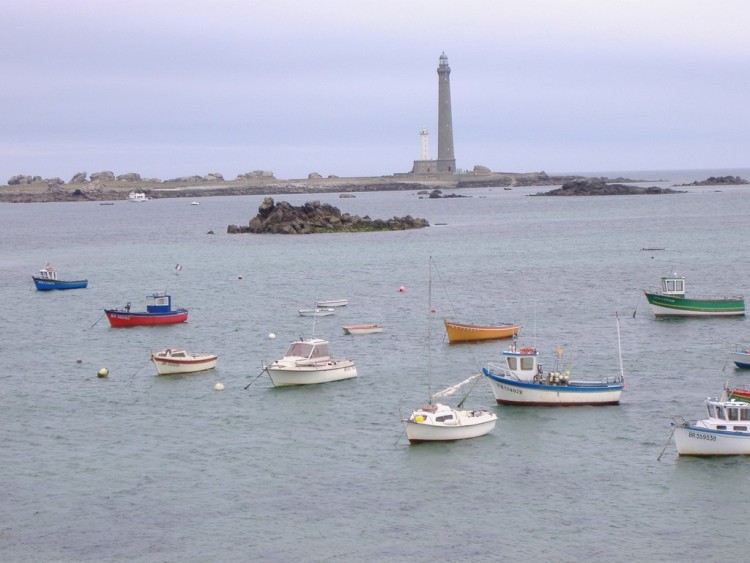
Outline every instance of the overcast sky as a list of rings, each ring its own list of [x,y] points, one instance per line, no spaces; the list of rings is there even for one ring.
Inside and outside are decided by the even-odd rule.
[[[449,57],[455,154],[460,170],[482,165],[496,171],[547,173],[620,170],[731,168],[750,167],[750,2],[746,0],[374,0],[3,0],[0,36],[0,184],[18,173],[68,180],[77,172],[134,172],[162,179],[219,172],[228,180],[252,170],[272,170],[277,178],[305,178],[310,172],[341,176],[370,176],[409,172],[420,155],[420,128],[430,130],[430,157],[437,157],[437,64],[442,51]]]

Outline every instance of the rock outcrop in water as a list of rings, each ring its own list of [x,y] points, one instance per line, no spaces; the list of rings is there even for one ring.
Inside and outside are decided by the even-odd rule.
[[[683,192],[654,186],[648,187],[641,187],[616,183],[608,183],[602,179],[577,179],[564,183],[561,188],[541,193],[531,194],[537,196],[580,196],[603,195],[629,195],[652,194],[664,194],[685,193]]]
[[[428,227],[429,223],[425,220],[408,216],[383,220],[342,213],[336,207],[316,201],[308,202],[301,206],[294,206],[284,201],[277,203],[270,197],[266,197],[259,207],[258,215],[252,219],[247,227],[228,225],[227,232],[231,234],[241,233],[300,234],[405,230]]]
[[[749,183],[748,181],[738,176],[728,176],[714,177],[712,176],[704,180],[697,181],[687,184],[681,184],[681,186],[703,186],[726,185],[745,185]]]

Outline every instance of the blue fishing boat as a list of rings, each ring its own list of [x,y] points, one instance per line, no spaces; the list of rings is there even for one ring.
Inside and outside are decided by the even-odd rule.
[[[50,264],[46,264],[40,271],[39,276],[32,276],[36,289],[41,291],[86,288],[88,283],[88,279],[76,280],[60,280],[55,269]]]

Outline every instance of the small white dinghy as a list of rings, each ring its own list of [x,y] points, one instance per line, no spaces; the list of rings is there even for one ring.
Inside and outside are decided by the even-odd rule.
[[[350,325],[346,325],[341,327],[344,333],[348,335],[364,334],[379,333],[383,332],[383,326],[375,323],[365,323],[367,324]]]
[[[317,308],[313,309],[299,309],[298,312],[300,316],[307,317],[316,317],[329,316],[334,314],[335,310],[332,308]]]
[[[182,349],[162,349],[161,351],[151,354],[151,358],[159,375],[166,375],[198,372],[212,369],[216,367],[218,357],[214,354],[202,354],[190,353]]]
[[[346,306],[348,303],[348,299],[335,299],[331,300],[316,300],[315,305],[319,308],[326,308]]]

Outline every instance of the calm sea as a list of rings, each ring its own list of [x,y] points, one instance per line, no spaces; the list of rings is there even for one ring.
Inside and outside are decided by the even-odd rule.
[[[304,236],[226,235],[227,224],[247,224],[263,197],[209,197],[192,207],[185,199],[114,203],[0,204],[1,398],[0,560],[7,561],[327,561],[733,561],[746,559],[750,459],[678,459],[672,442],[657,462],[669,436],[672,417],[701,417],[705,397],[718,395],[725,382],[750,387],[750,373],[737,371],[728,360],[735,343],[750,341],[746,318],[655,320],[641,292],[674,268],[687,276],[688,293],[750,293],[750,189],[743,187],[690,188],[682,195],[561,198],[526,197],[551,188],[473,189],[456,199],[421,199],[416,192],[364,193],[345,200],[334,194],[277,197],[298,204],[317,198],[350,213],[379,218],[407,215],[428,218],[431,228],[404,232]],[[558,345],[564,349],[571,372],[585,378],[619,373],[617,314],[627,388],[620,406],[548,409],[499,407],[484,380],[472,390],[466,406],[491,406],[500,419],[487,437],[455,443],[408,446],[400,420],[427,398],[429,256],[433,256],[432,388],[452,385],[497,358],[506,341],[450,346],[444,338],[440,318],[476,323],[520,322],[523,341],[536,344],[548,366]],[[356,360],[359,378],[307,388],[273,388],[261,365],[282,355],[292,339],[313,335],[330,339],[334,355]],[[139,310],[153,290],[167,290],[191,314],[182,326],[111,329],[102,310],[130,302]],[[188,376],[157,377],[148,354],[165,346],[219,354],[217,370]],[[89,288],[64,292],[35,292],[31,277],[48,260],[66,278],[89,277]],[[747,170],[624,173],[663,186],[719,175],[750,176]],[[349,298],[349,305],[315,322],[296,313],[319,299]],[[383,334],[344,337],[341,324],[382,322]],[[96,377],[103,366],[110,377]]]

